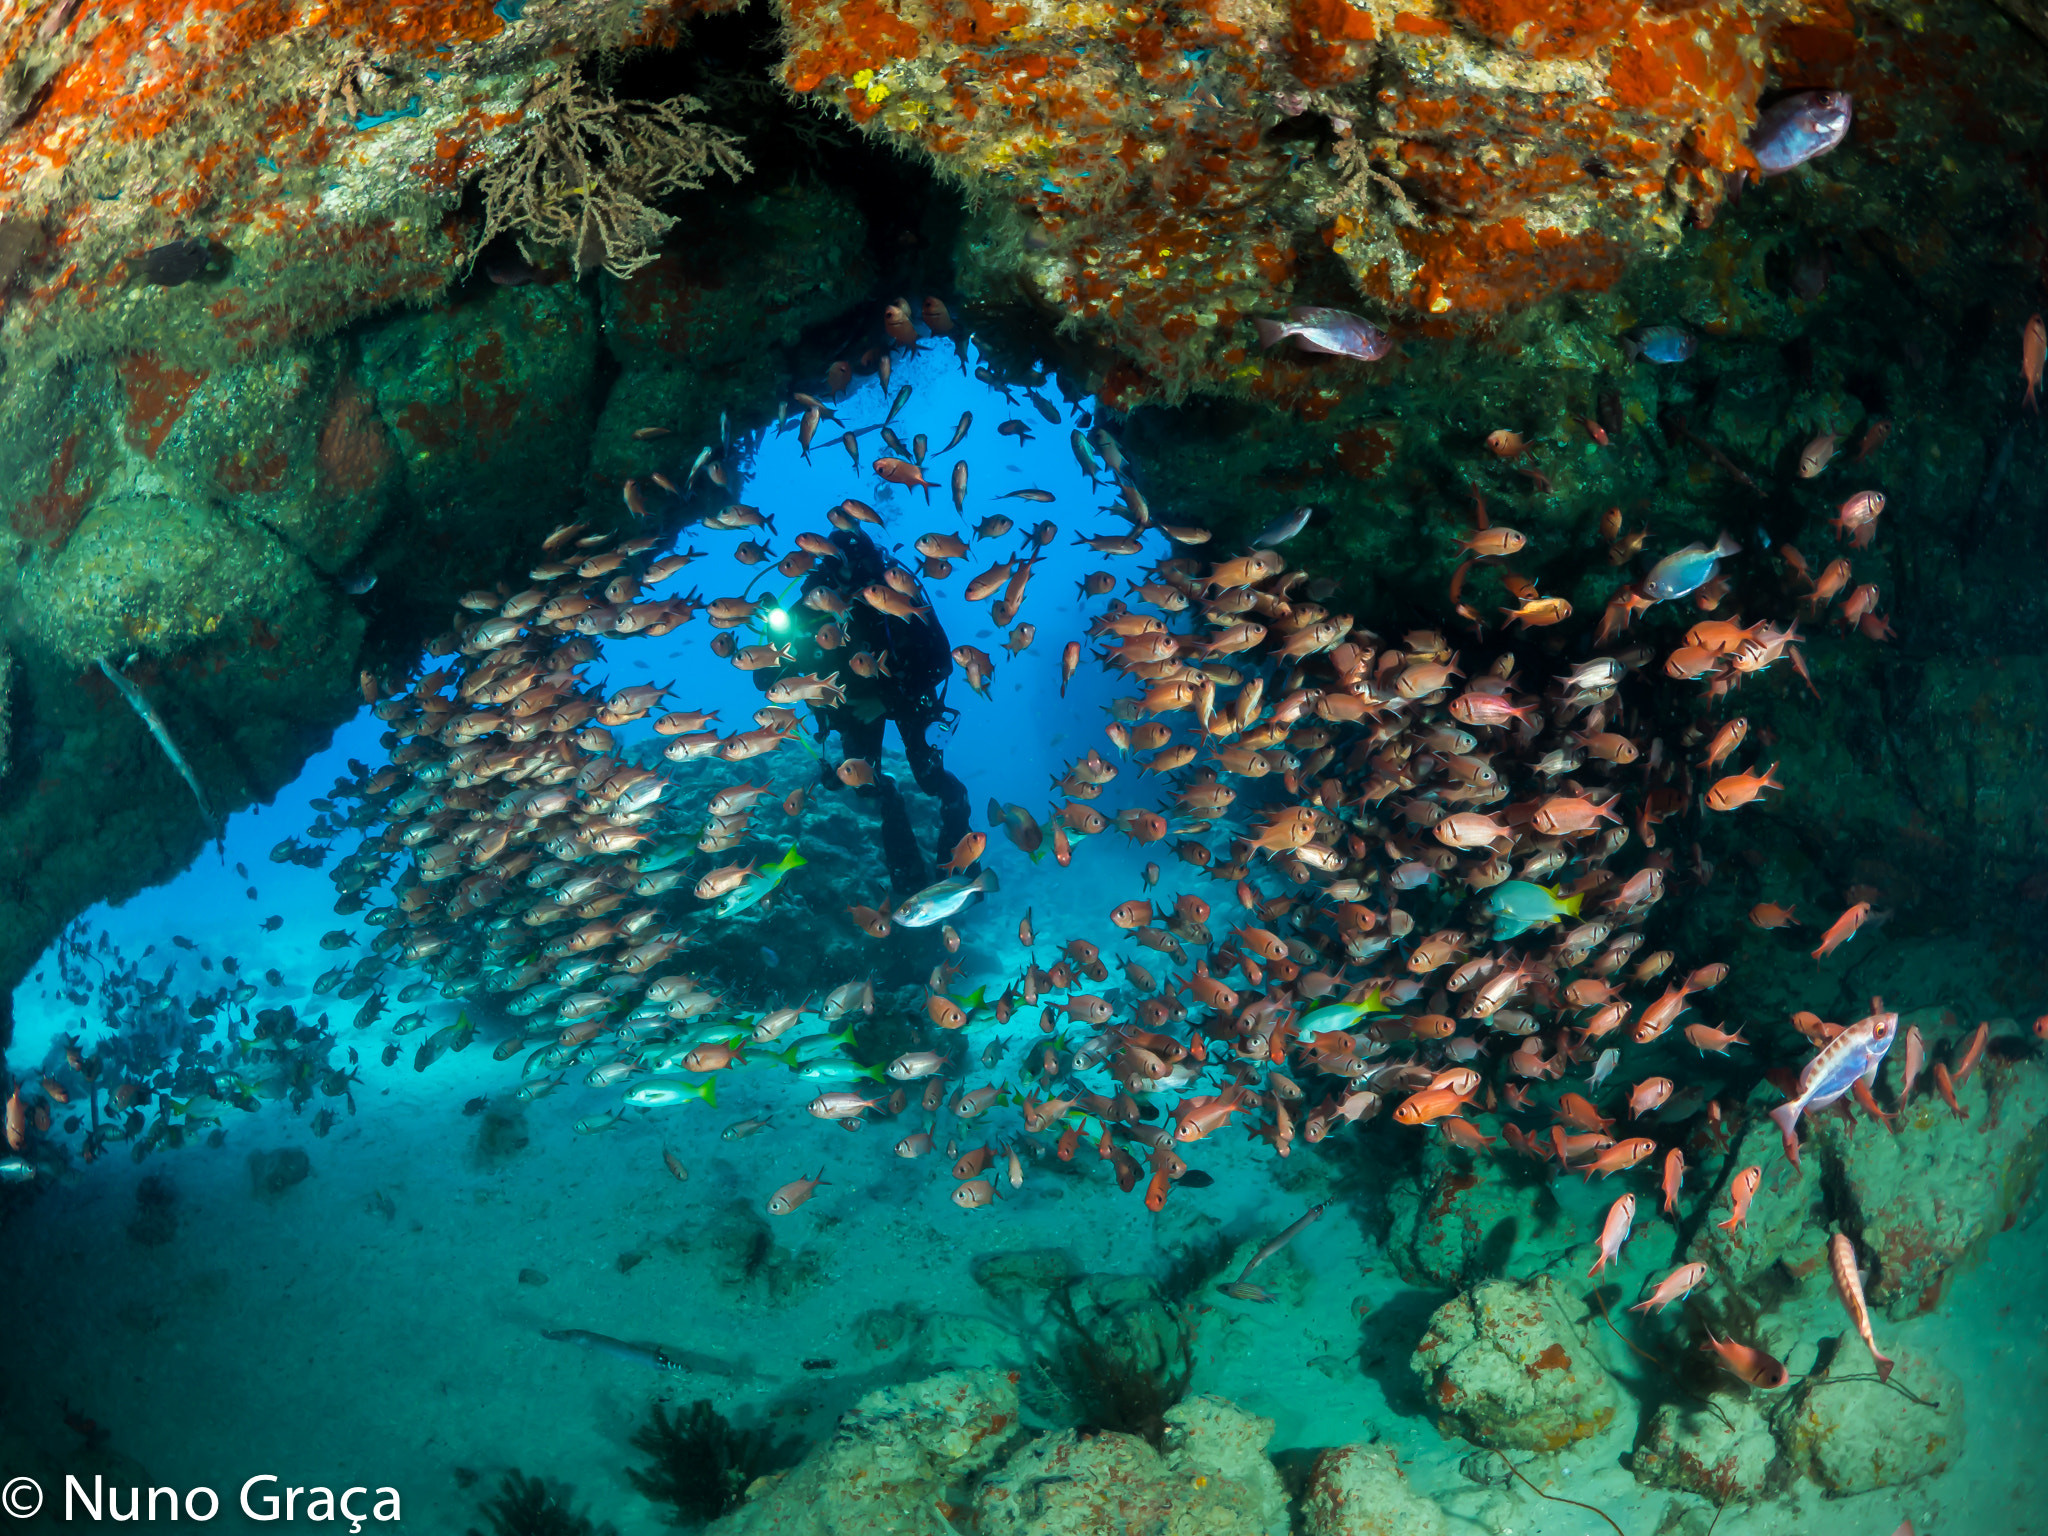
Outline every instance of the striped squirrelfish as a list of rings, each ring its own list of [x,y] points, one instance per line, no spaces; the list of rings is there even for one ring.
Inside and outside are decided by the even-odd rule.
[[[1810,1109],[1823,1109],[1848,1093],[1856,1082],[1872,1085],[1882,1062],[1897,1035],[1898,1013],[1882,1011],[1882,999],[1873,999],[1873,1013],[1842,1031],[1808,1063],[1799,1076],[1797,1097],[1770,1112],[1788,1142],[1796,1145],[1796,1126],[1800,1115]]]
[[[1887,1381],[1895,1363],[1881,1353],[1876,1343],[1862,1287],[1853,1246],[1846,1236],[1838,1232],[1831,1237],[1828,1252],[1830,1268],[1837,1290],[1876,1366],[1880,1382]]]

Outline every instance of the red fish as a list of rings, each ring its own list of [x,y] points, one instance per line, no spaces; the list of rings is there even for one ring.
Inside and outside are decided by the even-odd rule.
[[[2048,358],[2048,330],[2040,313],[2035,313],[2024,325],[2022,341],[2022,375],[2026,388],[2022,403],[2038,413],[2039,409],[2036,399],[2036,391],[2043,377],[2044,358]]]
[[[1731,1211],[1729,1218],[1715,1224],[1721,1229],[1732,1233],[1743,1228],[1753,1198],[1761,1183],[1763,1170],[1758,1166],[1753,1165],[1743,1169],[1735,1175],[1730,1187]]]
[[[1694,1288],[1705,1280],[1708,1272],[1705,1264],[1696,1262],[1683,1265],[1675,1269],[1662,1280],[1648,1299],[1631,1307],[1631,1311],[1663,1310],[1674,1302],[1683,1299]]]
[[[1870,905],[1867,901],[1856,903],[1846,910],[1826,931],[1811,957],[1818,959],[1830,954],[1842,944],[1855,935],[1870,913]]]
[[[1764,1390],[1774,1390],[1784,1386],[1790,1376],[1784,1365],[1760,1348],[1716,1337],[1709,1327],[1707,1344],[1702,1346],[1702,1351],[1719,1356],[1722,1367],[1754,1387]]]

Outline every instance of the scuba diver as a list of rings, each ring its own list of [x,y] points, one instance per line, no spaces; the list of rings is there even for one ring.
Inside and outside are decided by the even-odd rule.
[[[755,685],[765,691],[783,674],[839,674],[843,703],[814,706],[821,739],[837,732],[844,759],[863,759],[875,769],[873,779],[856,790],[862,798],[880,802],[882,850],[894,894],[901,896],[923,889],[930,879],[902,798],[879,764],[885,726],[893,720],[918,787],[939,802],[941,820],[937,858],[944,859],[969,831],[970,809],[965,785],[944,767],[941,751],[926,739],[934,725],[949,725],[958,714],[944,705],[944,685],[954,669],[947,637],[935,616],[891,617],[859,599],[861,589],[883,582],[894,563],[859,529],[837,529],[829,537],[839,556],[823,558],[805,579],[802,598],[785,609],[787,625],[772,636],[789,654],[782,667],[754,671]],[[835,621],[844,635],[840,646],[828,650],[817,643],[818,632]],[[857,675],[846,659],[864,651],[878,663],[873,676]],[[821,780],[837,786],[842,781],[821,759]],[[837,600],[812,601],[823,589]]]

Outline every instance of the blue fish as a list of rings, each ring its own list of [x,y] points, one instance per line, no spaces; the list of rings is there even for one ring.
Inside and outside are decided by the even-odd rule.
[[[1832,150],[1845,140],[1853,117],[1853,101],[1848,93],[1836,91],[1809,91],[1793,94],[1761,113],[1747,143],[1758,159],[1761,178],[1780,174]]]
[[[1898,1013],[1877,1011],[1838,1034],[1801,1070],[1797,1097],[1769,1112],[1789,1143],[1795,1140],[1795,1126],[1804,1111],[1824,1109],[1851,1091],[1858,1079],[1868,1085],[1874,1081],[1883,1059],[1897,1036]]]
[[[1622,338],[1622,346],[1627,360],[1632,363],[1639,357],[1656,364],[1676,364],[1689,359],[1695,352],[1696,339],[1690,332],[1679,326],[1658,325],[1641,327]]]
[[[1720,560],[1739,552],[1740,547],[1724,532],[1711,549],[1696,543],[1660,559],[1640,584],[1640,591],[1653,602],[1672,600],[1689,595],[1712,579]]]

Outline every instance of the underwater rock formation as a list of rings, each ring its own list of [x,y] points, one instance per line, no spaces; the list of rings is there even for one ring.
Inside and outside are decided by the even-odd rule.
[[[1463,319],[1496,314],[1562,288],[1606,285],[1631,254],[1677,246],[1685,221],[1710,224],[1727,174],[1756,164],[1743,142],[1768,76],[1772,36],[1789,22],[1845,35],[1846,17],[1813,23],[1805,6],[1710,2],[1673,15],[1602,3],[1544,8],[1471,0],[1446,5],[1310,0],[1275,8],[1216,3],[1171,11],[988,4],[831,5],[792,0],[785,83],[834,102],[876,134],[923,152],[977,191],[998,194],[975,236],[966,287],[1018,295],[1082,326],[1116,354],[1122,379],[1179,392],[1195,381],[1257,371],[1243,318],[1286,305],[1327,247],[1357,290],[1400,314]]]
[[[1438,1416],[1440,1433],[1461,1435],[1479,1445],[1553,1452],[1605,1430],[1615,1417],[1619,1401],[1613,1383],[1550,1277],[1541,1276],[1522,1284],[1503,1280],[1484,1283],[1438,1308],[1410,1362]]]
[[[1030,1441],[981,1482],[974,1495],[974,1510],[979,1529],[988,1536],[1087,1536],[1104,1531],[1213,1533],[1217,1536],[1284,1536],[1289,1529],[1288,1497],[1263,1449],[1273,1433],[1273,1421],[1249,1415],[1221,1398],[1204,1394],[1168,1411],[1164,1455],[1133,1434],[1082,1434],[1065,1428]]]
[[[1645,1483],[1697,1494],[1721,1504],[1761,1498],[1780,1450],[1764,1413],[1750,1398],[1717,1397],[1711,1408],[1692,1403],[1663,1403],[1650,1416],[1629,1463],[1636,1476]]]
[[[2035,1189],[2048,1148],[2048,1066],[2038,1058],[2009,1060],[1989,1055],[1954,1092],[1965,1119],[1953,1113],[1930,1088],[1921,1087],[1890,1130],[1863,1116],[1851,1127],[1829,1126],[1825,1154],[1838,1173],[1847,1217],[1860,1225],[1860,1240],[1876,1260],[1869,1300],[1896,1320],[1935,1310],[1957,1270],[1980,1256],[1989,1237],[2009,1225]],[[2023,1033],[2014,1020],[1991,1020],[1992,1039],[2018,1040]]]
[[[1380,1444],[1355,1444],[1323,1450],[1314,1463],[1300,1507],[1306,1536],[1443,1536],[1447,1524],[1443,1510],[1430,1498],[1413,1490],[1392,1451]]]
[[[1796,1397],[1781,1410],[1780,1429],[1787,1454],[1803,1473],[1835,1495],[1852,1494],[1903,1483],[1944,1470],[1962,1454],[1964,1442],[1964,1405],[1962,1382],[1928,1356],[1904,1346],[1894,1349],[1893,1385],[1882,1384],[1867,1369],[1867,1358],[1851,1338],[1826,1367],[1801,1386]]]
[[[1424,1146],[1417,1171],[1394,1184],[1386,1194],[1389,1217],[1387,1252],[1404,1282],[1421,1287],[1452,1289],[1509,1273],[1534,1272],[1584,1240],[1576,1222],[1560,1206],[1545,1175],[1518,1162],[1486,1167],[1444,1141],[1433,1139]]]
[[[953,1487],[994,1464],[1017,1433],[1018,1400],[1013,1380],[994,1370],[950,1373],[866,1394],[842,1419],[831,1437],[815,1447],[793,1471],[757,1483],[747,1502],[708,1527],[709,1536],[879,1536],[904,1530],[905,1511],[931,1508]]]

